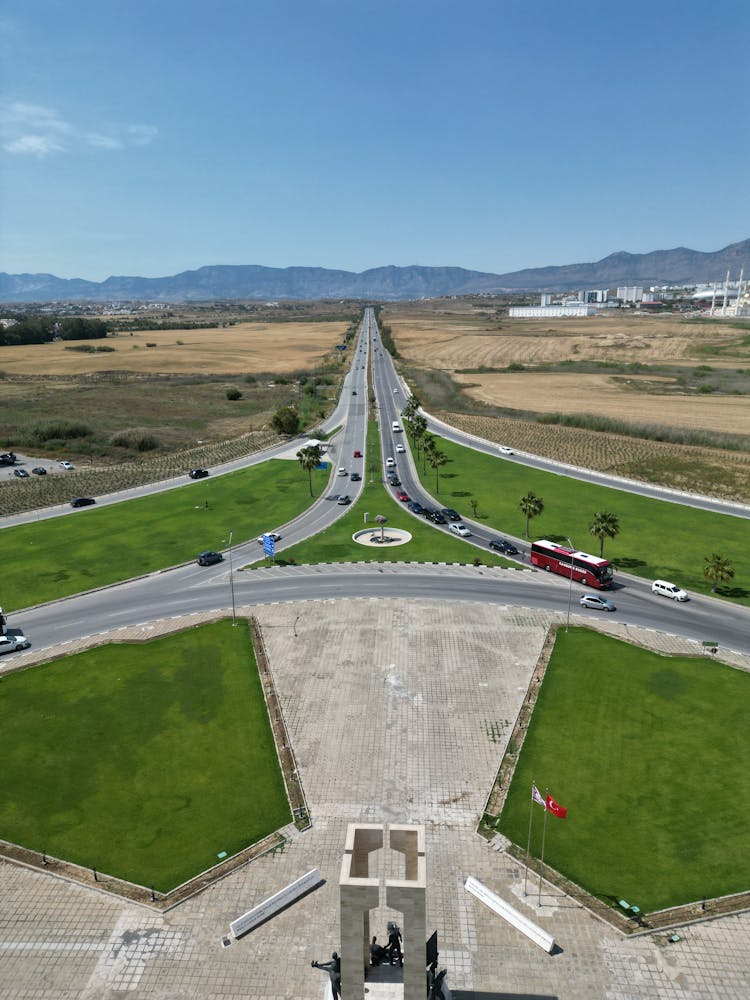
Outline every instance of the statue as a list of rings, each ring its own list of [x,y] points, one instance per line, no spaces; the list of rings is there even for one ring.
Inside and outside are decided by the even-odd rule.
[[[387,949],[391,966],[394,964],[394,959],[398,959],[399,966],[403,968],[403,954],[400,944],[402,937],[399,926],[394,922],[388,922],[388,947]]]
[[[385,948],[377,944],[377,938],[373,936],[370,948],[370,961],[372,966],[378,966],[385,958],[387,953]]]
[[[340,1000],[341,992],[341,960],[336,951],[334,951],[329,962],[320,963],[314,960],[310,963],[312,967],[328,971],[332,990],[333,1000]]]

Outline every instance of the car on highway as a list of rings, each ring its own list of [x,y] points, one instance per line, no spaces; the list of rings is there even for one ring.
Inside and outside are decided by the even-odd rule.
[[[353,455],[354,458],[362,458],[362,452],[359,450],[354,450]]]
[[[188,474],[190,478],[195,480],[207,477],[209,474],[208,470],[201,468],[195,468],[190,470]]]
[[[47,474],[47,469],[43,467],[34,467],[31,472],[35,475],[42,476]]]
[[[282,536],[276,532],[266,532],[265,534],[272,538],[274,542],[281,540]],[[264,538],[263,534],[257,537],[257,542],[262,545]]]
[[[351,503],[351,499],[349,495],[340,495],[337,502],[338,505],[348,505]]]
[[[72,471],[75,467],[71,462],[64,460],[59,462],[59,464],[64,470],[68,471]]]
[[[356,482],[361,481],[361,476],[358,472],[353,472],[350,476],[350,481],[352,482]]]
[[[422,514],[424,511],[424,507],[418,501],[414,500],[408,503],[408,509],[413,513],[418,514]]]
[[[670,598],[679,602],[683,602],[689,599],[687,592],[683,590],[673,583],[662,580],[656,580],[651,584],[651,589],[653,593]]]
[[[447,520],[452,521],[461,521],[461,516],[458,512],[451,508],[443,508],[441,512]]]
[[[505,455],[513,455],[514,451],[510,447],[506,446],[499,446],[498,449],[499,453]]]
[[[357,391],[358,390],[352,390],[352,395],[355,396],[358,394]]]
[[[401,482],[400,478],[396,475],[392,473],[387,476],[387,481],[390,486],[395,487],[401,487]]]
[[[507,540],[502,538],[498,538],[496,539],[492,539],[489,543],[489,547],[494,550],[509,555],[516,555],[520,553],[517,547]]]
[[[207,566],[216,564],[223,561],[223,557],[222,553],[209,550],[199,553],[196,562],[201,566]]]
[[[461,537],[469,537],[473,534],[466,526],[466,525],[459,521],[449,524],[449,530],[453,533],[458,535]]]
[[[29,478],[29,472],[25,469],[14,469],[13,473],[15,477],[20,478]]]
[[[401,443],[397,443],[395,447],[396,452],[399,453],[405,453],[406,450],[404,445]]]
[[[389,468],[395,468],[396,463],[392,456],[388,456],[386,459],[386,466]]]
[[[339,467],[337,474],[340,477],[344,477],[348,476],[348,472],[346,468],[342,467]]]
[[[70,506],[74,508],[81,508],[87,506],[94,505],[97,501],[92,497],[79,497],[74,499],[70,502]]]
[[[397,387],[393,389],[393,393],[397,393],[399,392],[399,388]]]
[[[435,524],[445,524],[446,520],[444,516],[441,511],[437,510],[431,510],[426,515],[428,520]]]
[[[602,610],[608,612],[614,612],[616,608],[615,604],[610,600],[598,594],[586,594],[581,597],[579,602],[582,607],[591,608],[597,610]]]
[[[406,492],[400,489],[396,493],[397,500],[407,503],[410,501],[410,498]]]
[[[27,648],[31,645],[29,641],[21,632],[14,635],[0,635],[0,654]]]

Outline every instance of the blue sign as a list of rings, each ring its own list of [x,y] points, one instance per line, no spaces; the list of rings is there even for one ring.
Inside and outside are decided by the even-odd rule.
[[[272,536],[268,534],[263,534],[263,551],[266,556],[275,556],[275,542]]]

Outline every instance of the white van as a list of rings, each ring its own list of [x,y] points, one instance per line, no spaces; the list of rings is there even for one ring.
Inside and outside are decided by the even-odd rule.
[[[653,593],[673,599],[681,602],[689,600],[688,593],[683,590],[673,583],[662,580],[655,580],[652,584],[651,589]]]
[[[393,421],[392,424],[392,432],[400,432],[403,430],[397,421]]]

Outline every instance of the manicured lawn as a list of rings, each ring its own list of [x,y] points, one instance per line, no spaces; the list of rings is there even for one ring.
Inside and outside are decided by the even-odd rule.
[[[0,678],[0,758],[3,764],[0,786],[0,838],[166,892],[216,862],[219,851],[233,854],[291,820],[247,625],[224,621],[141,645],[109,645]]]
[[[365,487],[359,500],[349,508],[348,513],[329,528],[310,539],[284,551],[276,559],[277,565],[346,562],[392,561],[472,563],[478,557],[483,565],[518,565],[469,545],[448,533],[446,528],[437,529],[420,518],[416,518],[405,510],[405,505],[394,499],[389,490],[383,485],[377,425],[372,421],[368,428],[366,457],[361,460],[353,458],[349,464],[350,471],[360,471],[365,481]],[[367,527],[378,528],[374,519],[379,513],[388,518],[386,533],[389,528],[402,528],[412,533],[412,540],[408,544],[391,548],[371,548],[354,542],[352,536],[356,531]],[[349,479],[341,479],[335,484],[338,491],[345,492],[349,487]],[[440,496],[441,506],[453,506]],[[368,512],[369,520],[366,526],[363,517],[364,512]],[[370,468],[374,463],[377,469],[371,473]]]
[[[194,558],[202,549],[225,549],[232,529],[234,545],[279,526],[305,510],[311,503],[307,476],[296,461],[274,460],[225,476],[211,477],[182,488],[107,507],[86,507],[64,517],[3,529],[2,538],[7,558],[3,567],[0,603],[10,610],[38,604],[175,565]],[[316,496],[324,489],[328,472],[313,472],[313,489]]]
[[[589,630],[574,628],[567,634],[560,630],[501,819],[501,831],[526,850],[532,780],[569,810],[567,820],[548,816],[544,861],[608,903],[623,898],[647,911],[747,889],[750,885],[750,828],[747,824],[750,759],[746,722],[750,714],[750,675],[709,660],[660,656]],[[533,805],[532,855],[540,856],[543,809]]]
[[[704,557],[716,552],[732,560],[736,575],[733,581],[719,585],[717,594],[750,605],[750,521],[742,518],[703,511],[535,470],[466,448],[439,437],[438,446],[449,458],[441,473],[441,498],[446,506],[453,506],[464,516],[471,516],[470,499],[478,501],[478,520],[523,539],[526,523],[518,505],[522,496],[532,491],[544,500],[544,512],[530,522],[530,537],[563,541],[569,536],[579,549],[599,554],[599,542],[588,530],[595,513],[604,510],[613,512],[619,517],[620,533],[615,539],[605,541],[604,555],[620,569],[648,579],[665,578],[690,591],[709,593],[711,584],[703,578]],[[435,474],[429,467],[421,479],[425,487],[434,492]]]

